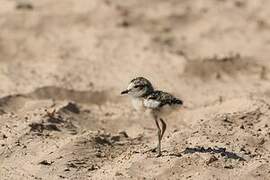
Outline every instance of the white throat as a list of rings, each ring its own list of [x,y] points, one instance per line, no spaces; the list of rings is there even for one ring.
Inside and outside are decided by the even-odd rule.
[[[142,98],[132,97],[131,99],[133,107],[138,111],[142,111],[146,109],[143,102],[145,100]]]

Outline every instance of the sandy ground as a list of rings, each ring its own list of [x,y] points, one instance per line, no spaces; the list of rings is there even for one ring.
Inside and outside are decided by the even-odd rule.
[[[0,179],[120,179],[146,179],[235,180],[270,179],[270,85],[269,81],[270,63],[270,0],[147,0],[143,1],[133,0],[126,1],[120,0],[37,0],[27,1],[1,0],[0,15]],[[158,158],[148,150],[155,146],[157,138],[154,120],[133,110],[128,98],[120,96],[120,92],[125,88],[130,80],[137,76],[144,76],[151,80],[156,88],[170,92],[183,99],[186,107],[165,118],[168,124],[163,143],[163,156]]]

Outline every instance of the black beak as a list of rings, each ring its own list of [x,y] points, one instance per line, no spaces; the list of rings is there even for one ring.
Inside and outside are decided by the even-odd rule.
[[[130,91],[129,90],[125,90],[120,93],[122,94],[126,94]]]

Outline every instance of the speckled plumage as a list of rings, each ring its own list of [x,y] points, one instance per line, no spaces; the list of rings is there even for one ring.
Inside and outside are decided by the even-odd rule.
[[[173,106],[174,105],[181,105],[183,104],[182,100],[179,99],[175,97],[169,93],[157,90],[158,91],[154,91],[145,98],[144,102],[150,101],[152,101],[150,100],[159,102],[158,105],[158,106],[155,107],[157,108],[161,108],[165,105]],[[145,104],[147,104],[146,102]]]

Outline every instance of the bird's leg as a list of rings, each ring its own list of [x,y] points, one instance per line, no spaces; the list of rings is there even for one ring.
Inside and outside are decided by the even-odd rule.
[[[159,117],[155,116],[155,122],[157,126],[158,130],[158,142],[157,149],[158,153],[157,157],[160,157],[161,155],[161,130],[158,122],[158,118]]]
[[[161,141],[162,139],[164,134],[166,130],[167,125],[166,124],[162,118],[160,118],[161,126]]]

